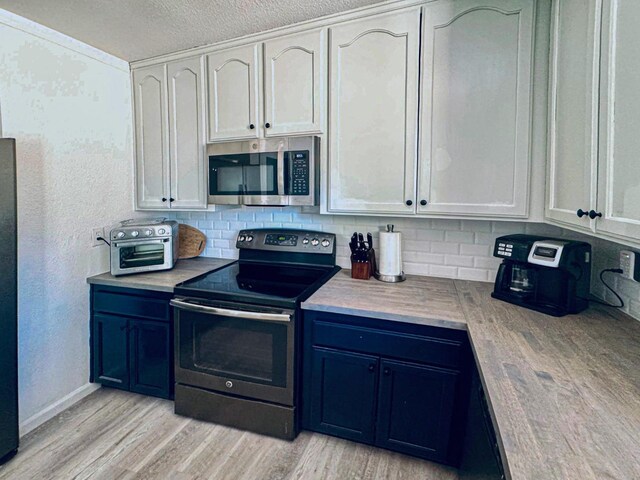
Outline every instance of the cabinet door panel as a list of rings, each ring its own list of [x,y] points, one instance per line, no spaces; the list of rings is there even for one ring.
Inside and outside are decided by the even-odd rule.
[[[133,75],[135,114],[136,163],[136,182],[137,208],[148,209],[168,208],[169,202],[163,202],[162,198],[168,198],[169,184],[168,137],[166,85],[166,74],[165,65],[159,65],[134,70]]]
[[[130,390],[134,392],[162,397],[169,398],[172,388],[172,369],[170,324],[150,321],[131,320],[129,342],[130,350],[129,354],[130,360]]]
[[[453,406],[455,402],[456,388],[459,373],[454,371],[385,360],[381,360],[381,370],[377,428],[376,433],[376,445],[435,460],[446,460],[453,417]]]
[[[206,208],[207,200],[206,188],[205,143],[204,135],[203,96],[203,60],[200,56],[168,64],[169,98],[170,151],[171,165],[171,197],[175,199],[170,205],[174,208]]]
[[[209,141],[248,138],[255,138],[259,135],[258,100],[258,45],[250,45],[213,53],[207,56],[208,82],[208,132]],[[252,123],[256,128],[249,128]]]
[[[311,410],[311,428],[316,431],[368,443],[373,443],[374,427],[374,416],[378,358],[372,356],[314,348],[312,353]]]
[[[389,213],[414,213],[416,158],[420,9],[412,8],[403,11],[350,22],[330,28],[330,98],[330,131],[328,159],[328,212]]]
[[[270,40],[264,43],[265,73],[264,83],[265,99],[265,122],[272,126],[264,131],[266,136],[300,133],[322,133],[324,126],[326,70],[327,57],[326,46],[326,30],[322,29]]]
[[[127,341],[127,332],[128,322],[126,318],[108,315],[94,314],[92,338],[93,344],[93,375],[94,381],[113,387],[124,389],[129,389],[129,371]]]
[[[548,200],[546,215],[551,219],[589,229],[591,221],[588,216],[578,217],[576,213],[578,209],[588,211],[596,206],[598,110],[599,93],[598,88],[600,68],[599,62],[601,7],[601,0],[562,0],[554,3],[552,32],[549,128],[549,147],[547,196]]]
[[[640,78],[640,37],[636,29],[640,22],[640,2],[612,0],[605,0],[603,14],[601,94],[600,139],[598,209],[604,216],[596,220],[596,230],[636,241],[640,238],[640,161],[638,157],[640,150],[640,95],[638,89],[638,78]]]
[[[424,7],[422,58],[423,66],[419,189],[418,201],[427,200],[426,205],[418,205],[418,213],[462,215],[526,216],[528,212],[531,79],[534,3],[529,0],[458,0],[432,3]]]

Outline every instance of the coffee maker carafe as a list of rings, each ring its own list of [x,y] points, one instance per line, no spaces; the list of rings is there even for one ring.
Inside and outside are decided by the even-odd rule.
[[[531,309],[555,316],[561,316],[572,313],[577,313],[587,308],[590,288],[591,258],[591,247],[588,243],[521,234],[498,237],[494,247],[494,256],[504,260],[499,268],[492,297]]]

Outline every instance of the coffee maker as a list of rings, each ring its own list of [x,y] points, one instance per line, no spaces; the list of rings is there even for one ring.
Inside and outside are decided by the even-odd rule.
[[[591,247],[588,243],[521,234],[515,234],[496,238],[493,255],[504,260],[499,268],[492,297],[554,316],[562,316],[573,313],[577,313],[587,308],[590,289],[591,261]]]

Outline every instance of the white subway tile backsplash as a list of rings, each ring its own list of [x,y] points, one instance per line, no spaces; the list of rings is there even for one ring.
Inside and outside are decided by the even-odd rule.
[[[445,241],[455,243],[465,243],[470,244],[474,243],[474,232],[456,231],[445,231]]]
[[[460,245],[456,243],[436,242],[431,242],[431,253],[459,253]]]

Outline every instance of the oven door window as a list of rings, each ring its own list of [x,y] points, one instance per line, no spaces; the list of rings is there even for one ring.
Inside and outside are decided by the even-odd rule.
[[[161,265],[165,264],[165,247],[163,243],[147,243],[145,244],[135,244],[128,246],[121,243],[119,247],[120,269]]]
[[[181,368],[208,374],[273,386],[286,387],[287,353],[287,325],[271,322],[265,322],[184,311],[180,311],[180,364]]]
[[[249,154],[217,155],[209,157],[210,179],[210,195],[278,195],[277,178],[278,164],[276,151],[271,153]]]

